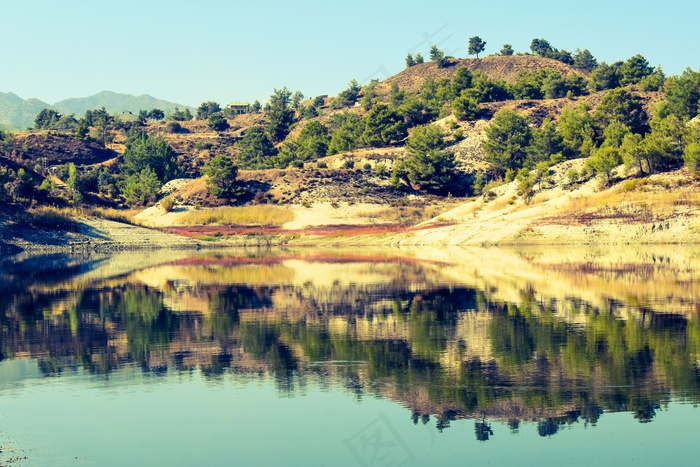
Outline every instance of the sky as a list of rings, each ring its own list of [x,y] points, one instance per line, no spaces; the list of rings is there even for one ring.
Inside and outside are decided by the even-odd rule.
[[[698,25],[700,3],[597,0],[571,2],[510,0],[374,1],[298,1],[143,0],[0,0],[3,21],[0,27],[0,92],[13,92],[23,98],[37,98],[50,104],[71,97],[84,97],[105,90],[137,95],[144,94],[194,107],[211,99],[224,105],[234,101],[266,101],[276,88],[299,90],[308,97],[324,94],[335,95],[353,78],[363,84],[375,78],[381,80],[404,69],[406,53],[421,52],[426,59],[433,43],[450,55],[467,58],[468,38],[477,35],[486,41],[486,54],[497,53],[506,42],[512,44],[516,52],[527,52],[532,38],[544,38],[557,48],[571,51],[588,48],[599,61],[611,62],[642,53],[653,66],[661,65],[667,74],[678,74],[688,67],[697,70],[700,65]]]

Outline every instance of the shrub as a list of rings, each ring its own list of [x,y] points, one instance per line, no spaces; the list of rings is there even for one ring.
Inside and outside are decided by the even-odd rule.
[[[167,213],[172,211],[175,207],[176,203],[175,199],[170,196],[167,196],[161,200],[161,207],[163,211]]]
[[[345,159],[345,160],[342,167],[345,169],[354,169],[355,165],[355,163],[353,159]]]
[[[175,121],[169,121],[165,126],[165,131],[169,133],[181,133],[183,129],[180,123],[179,123]]]

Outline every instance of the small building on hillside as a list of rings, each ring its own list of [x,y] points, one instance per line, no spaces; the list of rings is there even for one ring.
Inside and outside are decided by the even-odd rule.
[[[227,113],[233,116],[238,115],[245,114],[249,112],[249,104],[244,102],[234,102],[227,105],[226,109]]]

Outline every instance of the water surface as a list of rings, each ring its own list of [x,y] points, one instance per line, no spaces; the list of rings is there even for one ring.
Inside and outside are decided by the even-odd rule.
[[[367,251],[236,251],[211,253],[163,252],[142,254],[18,256],[0,262],[0,463],[23,465],[402,465],[490,463],[495,465],[628,464],[646,465],[692,461],[700,382],[700,285],[696,281],[700,260],[693,250],[654,247],[629,249],[476,249]]]

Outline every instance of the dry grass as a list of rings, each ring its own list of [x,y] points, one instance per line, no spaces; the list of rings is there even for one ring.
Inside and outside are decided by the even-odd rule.
[[[49,228],[64,231],[77,231],[79,223],[74,219],[85,217],[93,217],[115,221],[135,225],[136,223],[132,218],[139,212],[136,210],[119,210],[111,208],[87,207],[64,207],[60,208],[44,206],[41,207],[29,209],[27,213],[27,223],[36,228]]]
[[[251,226],[253,225],[260,226],[279,226],[294,219],[294,215],[292,211],[284,207],[268,205],[256,205],[254,206],[226,207],[206,209],[191,211],[182,215],[178,221],[186,225],[209,225],[213,224],[224,225]]]
[[[630,180],[610,190],[588,197],[573,197],[568,204],[562,208],[557,217],[561,219],[567,218],[572,221],[585,223],[598,219],[616,219],[634,222],[652,222],[670,218],[682,207],[700,208],[700,193],[686,190],[669,190],[665,182],[661,181],[637,180]]]
[[[428,206],[424,207],[398,206],[376,211],[365,212],[361,211],[357,213],[358,217],[363,217],[379,223],[394,223],[404,225],[412,225],[434,218],[446,211],[444,206]]]
[[[139,210],[119,210],[111,208],[92,208],[88,210],[84,210],[83,216],[90,216],[113,221],[125,223],[127,224],[138,225],[138,222],[134,221],[134,216],[140,212]]]
[[[66,210],[57,208],[45,207],[31,208],[27,211],[26,221],[31,227],[39,229],[47,229],[61,231],[70,231],[74,232],[79,230],[79,224],[74,220],[74,216],[66,212]]]

